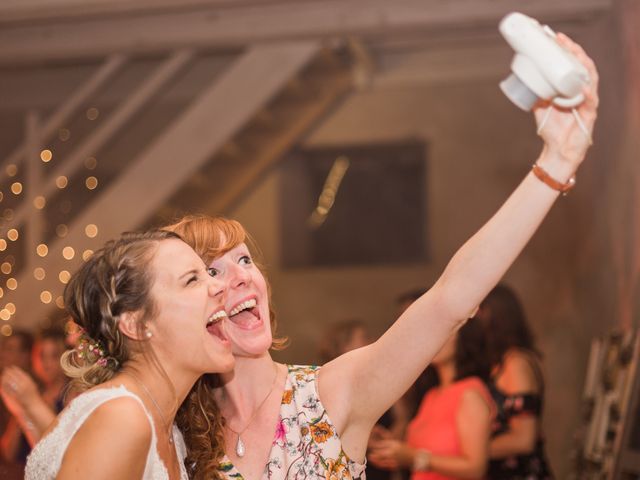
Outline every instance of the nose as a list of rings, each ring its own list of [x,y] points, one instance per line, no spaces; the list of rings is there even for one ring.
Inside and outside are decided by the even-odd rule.
[[[220,279],[214,278],[210,278],[209,283],[209,295],[212,297],[223,297],[226,292],[226,286],[225,282]]]
[[[249,284],[251,278],[249,272],[244,268],[240,265],[235,264],[230,266],[227,272],[227,281],[230,288],[237,288],[241,286],[245,286]]]

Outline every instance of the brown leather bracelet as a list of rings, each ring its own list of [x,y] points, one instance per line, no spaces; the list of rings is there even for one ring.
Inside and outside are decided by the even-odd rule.
[[[554,190],[559,191],[562,195],[566,195],[575,185],[576,183],[575,174],[565,183],[560,182],[549,175],[548,172],[536,163],[532,166],[532,171],[536,177],[548,186]]]

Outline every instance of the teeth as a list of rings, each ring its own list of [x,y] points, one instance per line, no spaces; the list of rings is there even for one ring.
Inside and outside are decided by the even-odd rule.
[[[208,326],[221,320],[222,318],[227,317],[227,313],[223,310],[219,310],[221,311],[216,312],[208,318],[207,325]]]
[[[246,301],[241,303],[235,307],[229,312],[229,316],[233,316],[247,309],[254,308],[257,304],[255,299],[250,299]]]

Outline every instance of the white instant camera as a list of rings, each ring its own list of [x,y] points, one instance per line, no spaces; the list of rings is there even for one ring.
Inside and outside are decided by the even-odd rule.
[[[572,108],[583,102],[584,97],[581,92],[584,85],[589,84],[589,76],[585,67],[577,60],[575,56],[557,43],[555,33],[547,26],[541,26],[537,20],[520,13],[514,12],[504,17],[499,26],[500,32],[516,53],[511,64],[512,74],[500,83],[501,90],[512,102],[525,111],[530,111],[538,100],[550,100],[560,107]]]

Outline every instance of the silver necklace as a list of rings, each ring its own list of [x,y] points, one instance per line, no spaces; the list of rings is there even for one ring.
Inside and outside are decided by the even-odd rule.
[[[169,443],[173,444],[174,440],[173,439],[172,429],[172,425],[167,421],[160,407],[153,396],[148,389],[142,380],[136,375],[128,371],[123,373],[130,376],[137,381],[153,404],[160,416],[163,424],[167,432],[168,436]]]
[[[274,379],[270,388],[267,394],[257,407],[249,420],[243,429],[239,431],[234,430],[227,424],[227,428],[233,433],[237,435],[237,439],[235,451],[238,457],[242,457],[245,455],[246,451],[245,445],[241,438],[241,436],[248,428],[251,424],[266,401],[269,398],[275,387],[278,376],[278,370],[277,365],[274,361],[274,366],[275,372]]]

